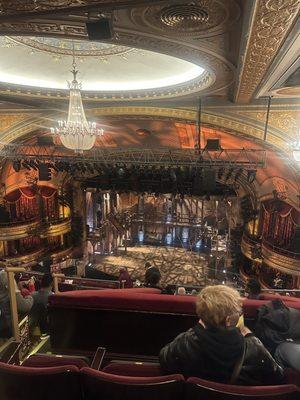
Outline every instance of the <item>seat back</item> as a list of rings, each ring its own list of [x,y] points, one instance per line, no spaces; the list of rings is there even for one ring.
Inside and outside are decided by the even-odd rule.
[[[0,400],[51,400],[55,399],[74,400],[81,400],[81,392],[79,374],[79,369],[73,366],[64,366],[49,368],[35,368],[11,365],[0,362]]]
[[[111,361],[107,366],[103,368],[103,372],[115,375],[126,376],[139,377],[137,376],[144,377],[155,377],[163,375],[160,368],[160,365],[155,363],[147,363],[127,361]]]
[[[209,400],[294,400],[299,399],[299,394],[298,388],[294,385],[259,386],[244,386],[230,385],[208,381],[198,378],[192,377],[187,380],[186,395],[185,400],[203,400],[201,399]]]
[[[182,400],[184,393],[184,379],[182,375],[172,375],[161,377],[133,377],[112,375],[107,373],[93,370],[89,368],[83,368],[81,371],[81,379],[84,397],[87,400],[105,400],[109,399],[118,400],[152,400],[156,399],[163,400]]]
[[[70,365],[74,366],[78,368],[89,367],[88,359],[79,356],[55,355],[38,354],[34,354],[29,357],[23,362],[22,366],[27,367],[37,367],[41,368],[62,366]]]

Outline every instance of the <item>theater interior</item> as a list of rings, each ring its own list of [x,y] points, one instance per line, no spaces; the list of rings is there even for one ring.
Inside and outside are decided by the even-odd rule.
[[[199,321],[195,306],[197,296],[206,286],[223,285],[236,289],[242,295],[244,324],[254,333],[260,308],[275,300],[287,309],[300,310],[300,2],[295,0],[0,0],[0,400],[62,399],[67,400],[183,400],[262,399],[295,400],[300,398],[300,370],[285,368],[285,382],[257,386],[222,383],[196,376],[183,376],[181,372],[165,375],[159,366],[159,351],[178,335],[193,327]],[[35,301],[45,274],[53,277],[53,287],[43,311],[47,327],[32,326],[31,310],[20,307],[20,301]],[[261,290],[259,298],[247,298],[247,283],[256,280]],[[151,285],[147,280],[146,266],[158,270],[160,281]],[[300,313],[295,339],[300,345]]]

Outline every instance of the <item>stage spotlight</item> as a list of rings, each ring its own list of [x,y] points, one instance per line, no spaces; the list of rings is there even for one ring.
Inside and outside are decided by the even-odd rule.
[[[170,177],[172,182],[176,182],[177,181],[177,177],[175,172],[172,168],[170,171]]]
[[[237,181],[241,176],[243,172],[243,169],[240,168],[237,172],[235,176],[234,181]]]
[[[30,160],[28,163],[34,170],[38,170],[38,162],[34,160]]]
[[[13,162],[13,168],[15,172],[19,172],[21,168],[21,162],[18,160],[17,160]]]
[[[22,164],[23,168],[24,168],[30,171],[31,169],[31,167],[27,161],[23,161]]]
[[[123,178],[125,174],[125,172],[124,168],[120,167],[117,169],[117,175],[121,178]]]
[[[247,175],[247,179],[249,183],[253,183],[254,182],[256,177],[256,172],[258,171],[254,170],[248,170]]]
[[[221,179],[225,172],[225,168],[223,167],[219,169],[218,172],[218,179]]]
[[[225,178],[225,181],[227,181],[231,178],[234,171],[234,169],[232,168],[230,168]]]

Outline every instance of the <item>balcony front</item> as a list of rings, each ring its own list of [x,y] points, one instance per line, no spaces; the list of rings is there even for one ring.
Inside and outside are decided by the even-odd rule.
[[[19,222],[13,222],[1,223],[0,226],[0,240],[3,241],[19,240],[20,239],[25,238],[32,235],[32,232],[36,231],[39,228],[40,224],[40,220],[35,218],[31,220]]]
[[[40,236],[42,238],[52,237],[65,234],[71,231],[71,219],[69,218],[60,218],[62,219],[53,220],[49,221],[45,226]]]
[[[241,245],[241,250],[244,255],[249,259],[256,262],[261,264],[262,260],[260,252],[260,242],[258,238],[252,237],[251,237],[245,232],[243,235]]]
[[[22,253],[11,256],[5,257],[6,264],[15,265],[19,264],[23,267],[29,267],[37,263],[40,258],[43,254],[45,250],[45,248],[44,247],[40,247],[40,248],[29,251],[26,254]]]
[[[277,247],[267,240],[263,240],[262,245],[262,256],[264,263],[270,267],[280,271],[284,273],[296,276],[300,276],[300,253],[297,253]]]

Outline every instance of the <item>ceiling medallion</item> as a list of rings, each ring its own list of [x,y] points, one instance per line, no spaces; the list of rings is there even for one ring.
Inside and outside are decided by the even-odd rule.
[[[132,21],[140,26],[147,26],[152,29],[162,32],[167,32],[174,35],[187,36],[214,34],[222,32],[228,29],[228,22],[230,19],[233,23],[239,16],[239,9],[233,0],[227,0],[226,2],[219,0],[196,0],[192,1],[179,3],[170,1],[163,5],[159,4],[153,5],[145,8],[139,7],[133,8],[130,13]]]
[[[195,29],[199,28],[199,24],[206,24],[209,20],[209,15],[207,10],[199,4],[191,3],[186,4],[181,4],[173,5],[166,7],[161,10],[161,19],[162,23],[169,27],[182,30],[185,29]]]

